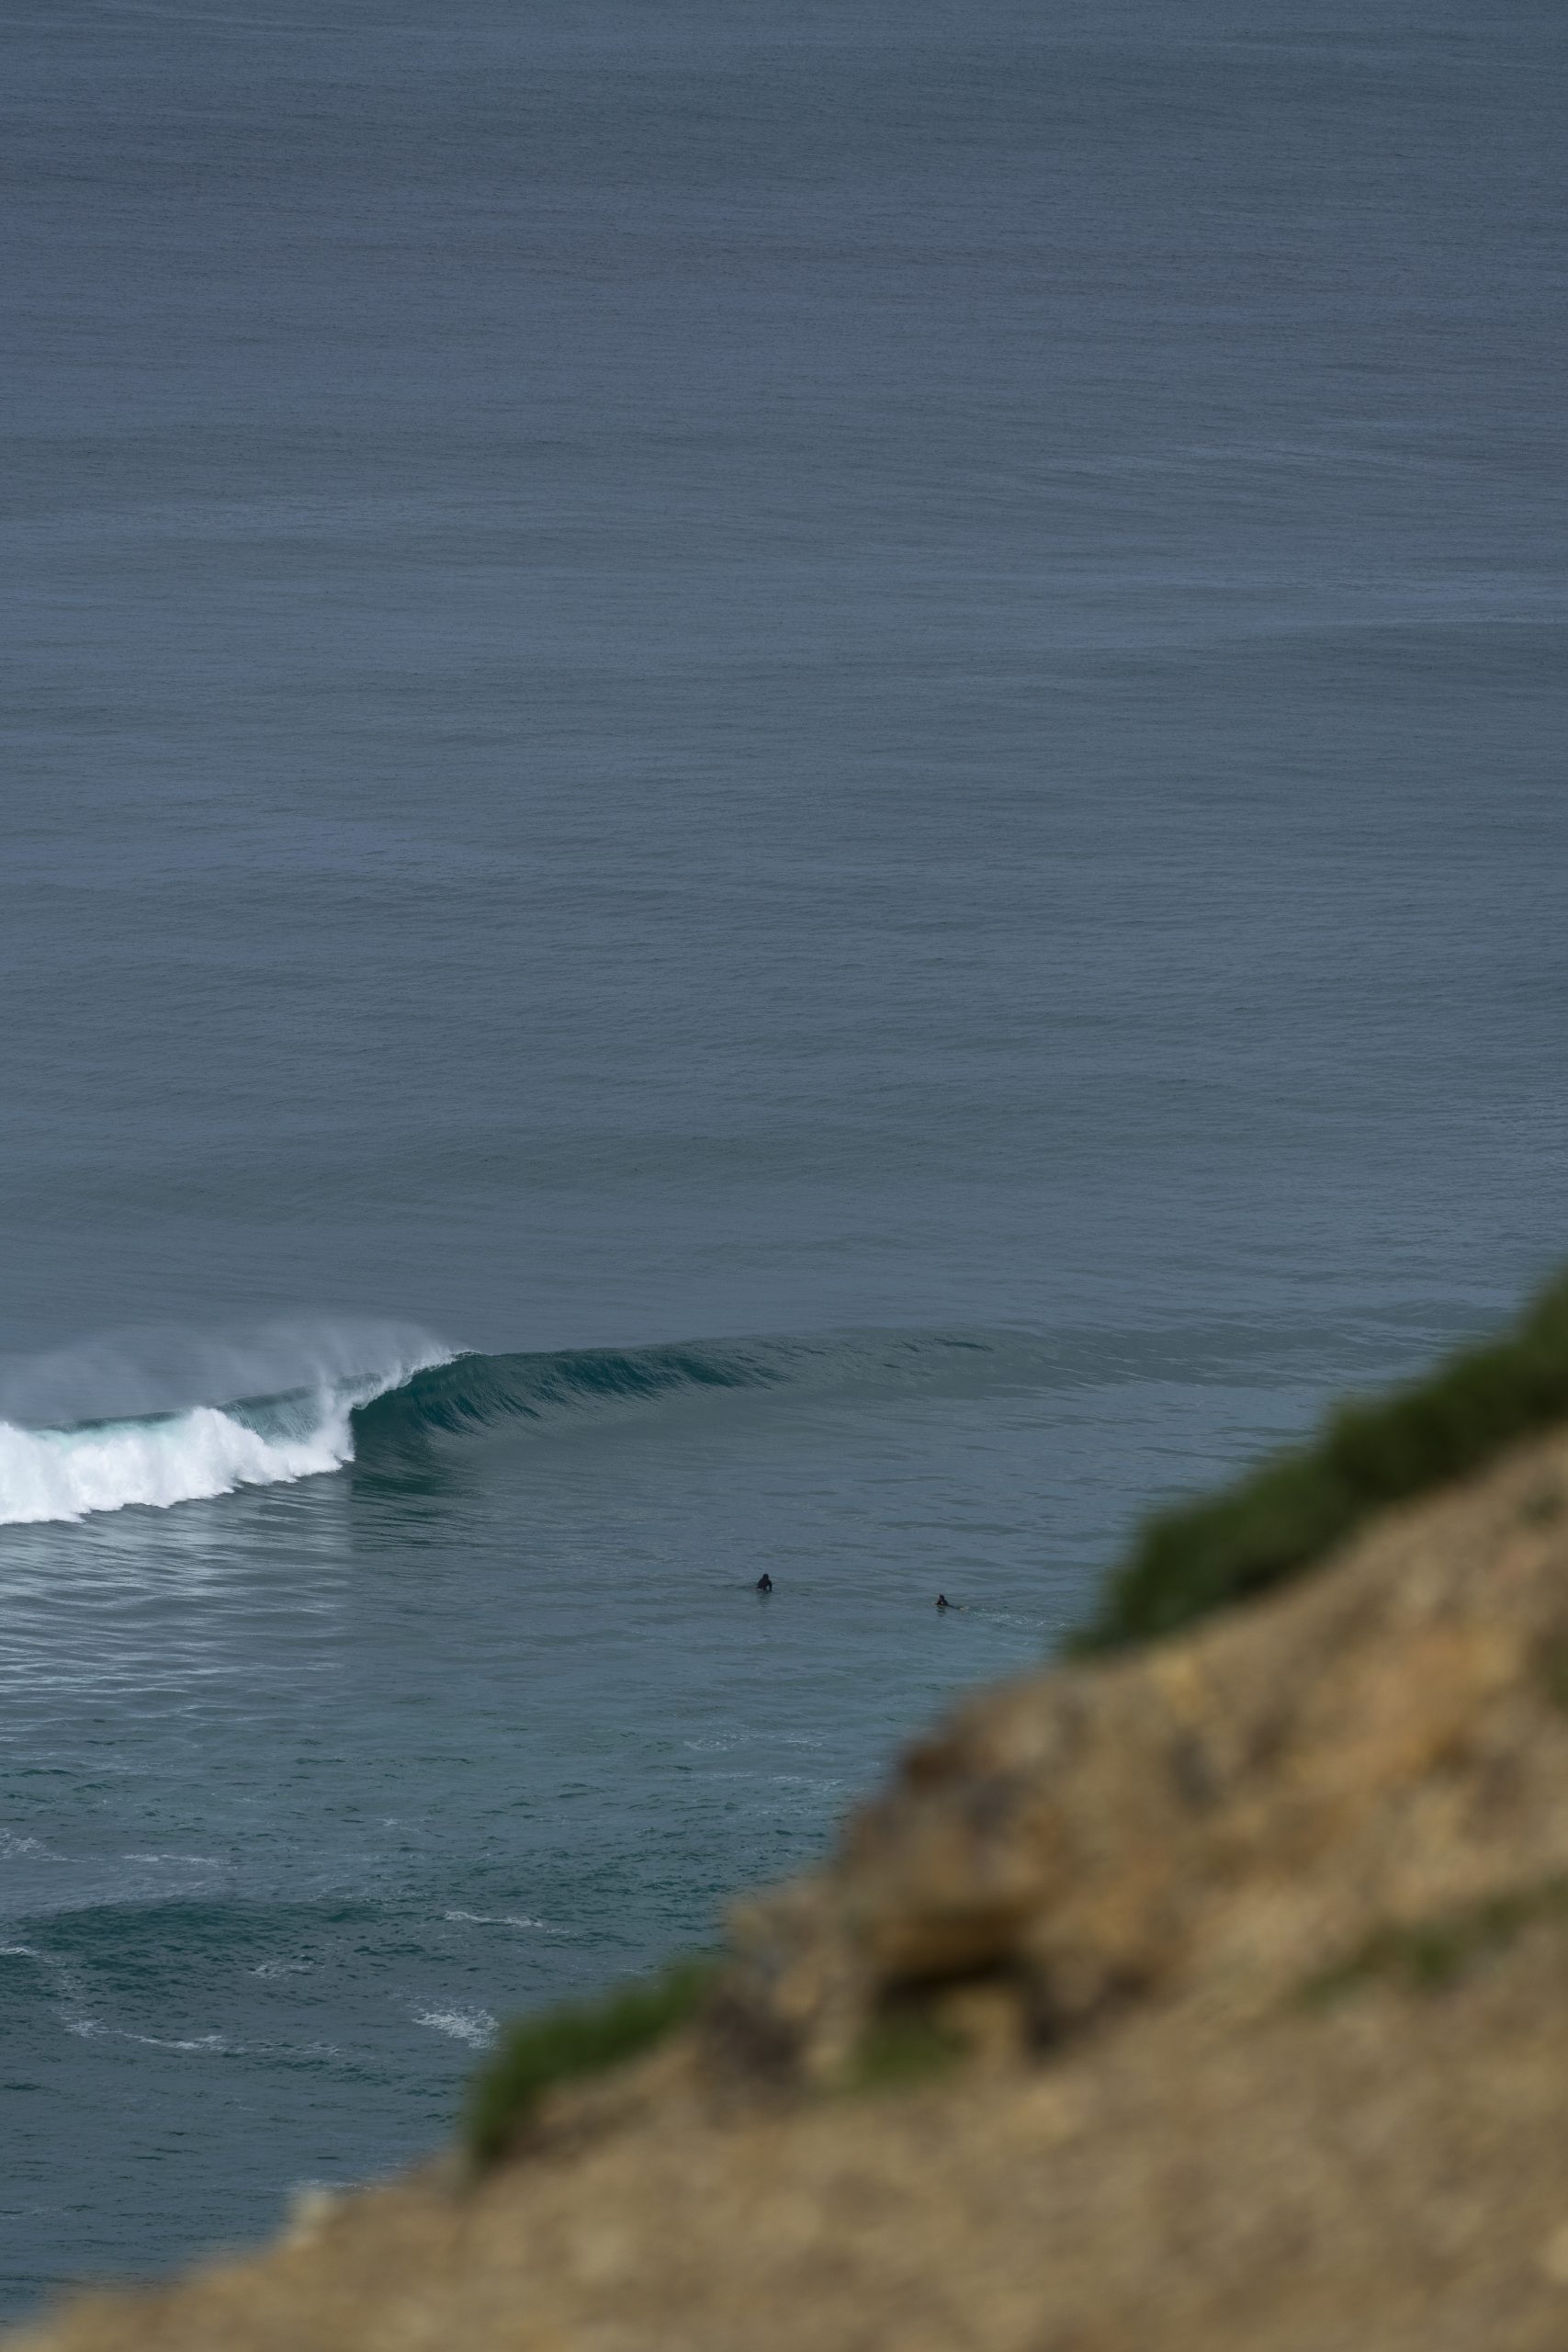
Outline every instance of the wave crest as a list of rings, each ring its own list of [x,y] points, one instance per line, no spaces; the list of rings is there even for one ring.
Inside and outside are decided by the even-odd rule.
[[[811,1338],[666,1343],[623,1349],[592,1349],[502,1354],[458,1353],[355,1408],[351,1417],[355,1460],[371,1467],[423,1460],[441,1438],[470,1436],[521,1424],[557,1426],[593,1417],[615,1417],[648,1404],[723,1391],[899,1387],[971,1375],[986,1357],[998,1362],[1000,1335],[930,1332],[886,1333],[846,1332]]]
[[[310,1383],[272,1394],[42,1428],[0,1419],[0,1525],[74,1521],[130,1506],[163,1507],[336,1471],[353,1462],[392,1476],[425,1466],[444,1442],[522,1426],[559,1427],[713,1392],[776,1389],[872,1391],[1018,1378],[1035,1351],[1015,1335],[975,1332],[860,1333],[813,1338],[682,1343],[504,1354],[452,1353],[431,1340],[371,1371],[343,1376],[320,1365]]]
[[[437,1434],[469,1435],[509,1423],[557,1421],[586,1409],[642,1403],[684,1392],[774,1386],[795,1376],[814,1351],[807,1342],[655,1345],[626,1350],[581,1350],[491,1355],[466,1351],[418,1372],[402,1384],[355,1408],[351,1419],[360,1459]]]

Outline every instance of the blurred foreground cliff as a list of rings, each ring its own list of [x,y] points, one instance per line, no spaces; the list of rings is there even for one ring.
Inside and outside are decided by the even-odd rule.
[[[651,2052],[522,2107],[499,2162],[478,2176],[452,2159],[402,2183],[307,2210],[279,2245],[164,2289],[83,2298],[13,2344],[40,2352],[1490,2352],[1568,2343],[1568,1430],[1518,1442],[1471,1476],[1371,1518],[1310,1576],[1156,1646],[1055,1670],[978,1697],[909,1756],[820,1874],[750,1902],[693,2016]]]

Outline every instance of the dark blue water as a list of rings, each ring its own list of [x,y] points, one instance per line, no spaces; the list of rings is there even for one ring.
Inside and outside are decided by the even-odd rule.
[[[17,0],[3,87],[5,815],[0,878],[0,2291],[16,2309],[60,2277],[149,2268],[271,2225],[292,2185],[384,2171],[440,2139],[495,2018],[704,1939],[731,1890],[807,1861],[844,1805],[953,1688],[1031,1662],[1074,1615],[1136,1513],[1500,1314],[1565,1246],[1562,24],[1545,0],[988,6],[338,0],[322,6]]]

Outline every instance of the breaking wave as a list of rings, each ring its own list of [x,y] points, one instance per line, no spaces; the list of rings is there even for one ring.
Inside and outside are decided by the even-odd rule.
[[[0,1524],[77,1521],[91,1513],[138,1504],[159,1507],[226,1494],[244,1485],[288,1481],[341,1467],[350,1450],[346,1412],[327,1415],[314,1433],[294,1439],[270,1439],[220,1408],[198,1408],[164,1422],[85,1430],[38,1432],[0,1426]]]
[[[268,1395],[28,1426],[25,1419],[0,1419],[0,1525],[79,1521],[89,1515],[135,1506],[160,1508],[227,1495],[243,1487],[285,1483],[341,1469],[353,1456],[352,1415],[357,1406],[444,1359],[448,1351],[423,1335],[402,1337],[373,1370],[344,1371],[340,1347],[310,1347],[317,1358],[309,1380]],[[84,1350],[78,1374],[88,1385],[103,1376],[103,1352]],[[74,1370],[67,1355],[47,1362],[47,1386],[59,1387]],[[278,1339],[272,1333],[255,1361],[276,1373]],[[237,1372],[246,1360],[243,1349],[224,1351],[225,1368]]]
[[[450,1353],[431,1340],[373,1371],[333,1374],[271,1395],[42,1427],[0,1420],[0,1525],[73,1521],[130,1506],[161,1507],[333,1472],[352,1463],[393,1476],[428,1462],[455,1441],[497,1431],[568,1424],[597,1417],[619,1418],[654,1403],[720,1391],[876,1388],[1003,1376],[1021,1347],[1014,1334],[882,1333],[810,1339],[677,1344],[503,1354]]]

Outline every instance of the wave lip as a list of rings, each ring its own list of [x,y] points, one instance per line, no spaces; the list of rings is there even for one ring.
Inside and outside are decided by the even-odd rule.
[[[684,1392],[773,1386],[795,1377],[799,1361],[814,1352],[806,1342],[659,1344],[625,1350],[593,1349],[492,1355],[466,1351],[419,1372],[355,1407],[352,1418],[361,1459],[371,1449],[441,1433],[465,1436],[510,1422],[550,1422],[586,1409],[644,1403]]]
[[[975,1371],[978,1361],[997,1356],[996,1336],[958,1332],[848,1332],[815,1338],[700,1341],[491,1355],[466,1351],[447,1357],[355,1407],[351,1416],[355,1461],[368,1468],[425,1459],[434,1442],[524,1425],[553,1427],[705,1394],[786,1388],[824,1393],[858,1387],[903,1386]]]

